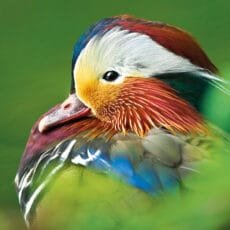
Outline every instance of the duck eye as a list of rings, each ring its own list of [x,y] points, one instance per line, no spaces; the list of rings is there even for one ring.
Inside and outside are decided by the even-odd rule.
[[[102,78],[107,81],[114,81],[120,76],[118,72],[114,71],[107,71],[103,76]]]

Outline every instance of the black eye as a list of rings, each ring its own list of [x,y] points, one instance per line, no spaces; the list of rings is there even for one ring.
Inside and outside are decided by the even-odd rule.
[[[108,71],[103,75],[103,79],[107,81],[114,81],[120,76],[119,73],[118,73],[115,71]]]

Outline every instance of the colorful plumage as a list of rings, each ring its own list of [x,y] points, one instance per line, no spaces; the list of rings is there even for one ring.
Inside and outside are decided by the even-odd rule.
[[[184,176],[200,169],[198,166],[203,159],[209,158],[209,148],[215,137],[202,115],[201,108],[203,97],[208,87],[215,85],[219,86],[221,80],[215,75],[217,70],[195,40],[187,33],[175,27],[163,23],[147,21],[124,15],[105,19],[92,26],[79,40],[75,46],[72,62],[72,81],[70,95],[64,102],[56,106],[41,117],[33,127],[15,179],[19,200],[25,219],[28,224],[32,222],[37,207],[42,200],[46,187],[68,167],[73,167],[78,171],[82,166],[88,174],[103,177],[103,180],[121,181],[130,190],[140,190],[150,197],[154,197],[163,192],[176,188],[181,189],[186,187],[183,183]],[[121,195],[126,197],[128,192],[124,190]],[[94,190],[88,192],[94,194]]]

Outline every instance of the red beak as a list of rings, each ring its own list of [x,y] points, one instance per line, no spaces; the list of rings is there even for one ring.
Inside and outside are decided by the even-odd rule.
[[[70,94],[68,98],[61,104],[57,106],[45,115],[40,121],[38,125],[38,129],[40,133],[43,133],[53,128],[72,121],[74,120],[78,120],[83,117],[90,115],[91,111],[88,107],[87,107],[77,98],[75,94]]]
[[[23,171],[28,162],[34,157],[39,155],[51,146],[52,144],[65,139],[65,138],[70,137],[74,134],[78,132],[79,127],[74,125],[77,121],[85,118],[91,116],[91,110],[87,107],[77,98],[75,94],[70,94],[68,98],[62,103],[57,105],[44,114],[43,116],[36,121],[32,128],[22,159],[20,164],[19,171]]]

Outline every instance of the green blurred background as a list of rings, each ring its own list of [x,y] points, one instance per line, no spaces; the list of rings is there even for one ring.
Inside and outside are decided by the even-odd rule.
[[[20,215],[13,182],[17,167],[31,127],[36,119],[56,103],[62,100],[67,96],[70,84],[71,58],[73,46],[76,40],[91,24],[104,17],[121,14],[129,14],[152,20],[162,21],[179,26],[190,32],[200,43],[211,59],[217,66],[225,79],[230,79],[230,1],[226,0],[195,0],[191,1],[177,0],[172,1],[168,0],[145,0],[139,1],[135,0],[111,1],[100,0],[96,1],[79,1],[75,0],[63,1],[58,0],[38,1],[21,0],[17,1],[10,0],[6,1],[0,0],[0,7],[0,82],[1,107],[0,132],[0,223],[4,224],[1,229],[12,229],[17,224],[23,228],[23,222]],[[204,110],[207,118],[227,131],[230,131],[230,108],[229,97],[214,90],[207,95]]]

